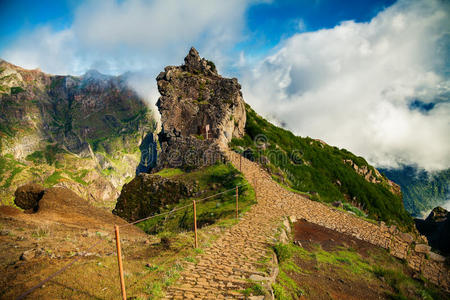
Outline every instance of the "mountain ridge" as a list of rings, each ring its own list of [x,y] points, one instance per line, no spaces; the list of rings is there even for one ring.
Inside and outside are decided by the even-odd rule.
[[[155,131],[156,124],[146,103],[128,85],[124,76],[108,76],[92,70],[80,76],[46,74],[37,69],[27,70],[2,60],[0,64],[0,160],[0,183],[2,200],[7,203],[11,203],[13,193],[16,187],[29,181],[41,183],[48,187],[61,184],[74,190],[80,195],[95,202],[111,202],[106,206],[113,206],[122,185],[133,176],[140,159],[139,145],[146,135]]]

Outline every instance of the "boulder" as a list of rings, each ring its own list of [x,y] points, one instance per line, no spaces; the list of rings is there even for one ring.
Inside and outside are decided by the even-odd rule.
[[[15,192],[15,196],[14,203],[19,207],[25,210],[30,210],[37,211],[38,207],[38,204],[44,193],[44,189],[41,185],[33,183],[29,183],[19,187]]]
[[[195,194],[197,187],[180,181],[163,177],[156,175],[141,173],[128,183],[124,185],[121,193],[118,199],[113,213],[131,222],[159,213],[161,209],[168,205],[178,203],[180,199],[190,197]]]
[[[434,261],[441,262],[445,262],[446,258],[445,257],[434,252],[430,251],[428,254],[430,259]]]
[[[431,247],[425,244],[417,244],[415,247],[415,251],[419,253],[424,253],[426,254],[430,252],[431,248]]]
[[[412,236],[410,234],[401,232],[399,235],[402,240],[409,244],[413,242],[414,240]]]

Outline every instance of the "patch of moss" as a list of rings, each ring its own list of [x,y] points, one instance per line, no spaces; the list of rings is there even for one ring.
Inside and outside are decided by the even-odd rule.
[[[154,174],[157,175],[168,178],[175,176],[184,174],[185,173],[183,170],[176,168],[166,168]]]

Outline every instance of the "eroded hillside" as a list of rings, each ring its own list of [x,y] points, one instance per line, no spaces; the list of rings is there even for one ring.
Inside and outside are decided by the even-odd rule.
[[[81,77],[48,75],[38,70],[26,70],[0,60],[0,197],[4,203],[11,203],[13,193],[18,186],[30,181],[41,183],[48,187],[56,185],[69,187],[85,198],[105,204],[111,208],[115,200],[122,185],[134,176],[141,154],[139,146],[145,134],[153,132],[156,126],[146,105],[133,90],[127,87],[125,76],[116,77],[103,75],[95,71],[90,71]]]

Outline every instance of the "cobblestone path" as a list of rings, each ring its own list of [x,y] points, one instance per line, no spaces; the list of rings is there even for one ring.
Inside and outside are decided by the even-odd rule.
[[[248,278],[253,274],[263,276],[269,276],[260,272],[262,265],[258,262],[266,257],[278,228],[282,221],[283,217],[292,216],[298,219],[302,218],[308,221],[352,236],[390,250],[392,255],[402,258],[407,257],[409,243],[401,239],[402,235],[397,229],[366,221],[349,213],[341,211],[321,203],[310,200],[299,194],[288,191],[273,181],[270,175],[256,164],[231,151],[227,151],[227,156],[237,169],[241,166],[243,174],[255,189],[257,196],[257,203],[232,227],[202,254],[198,256],[198,264],[190,263],[182,273],[176,285],[170,287],[166,295],[166,299],[245,299],[238,291],[248,286]],[[430,277],[433,281],[448,284],[448,269],[440,267]],[[420,269],[431,262],[421,262],[418,267],[413,265],[411,267]]]

